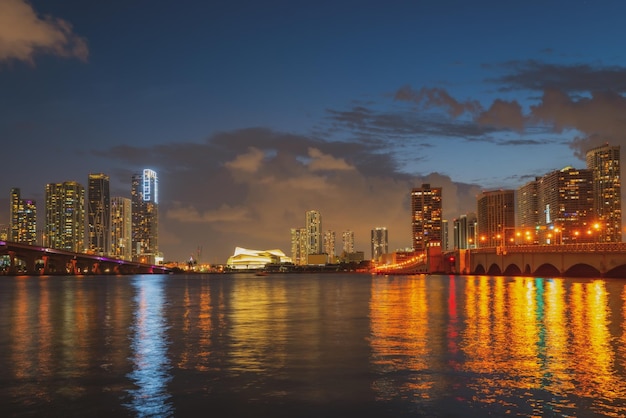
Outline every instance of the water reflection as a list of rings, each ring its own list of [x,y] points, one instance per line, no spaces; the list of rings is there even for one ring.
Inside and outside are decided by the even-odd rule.
[[[387,400],[409,399],[424,406],[427,399],[437,395],[432,388],[442,387],[455,399],[480,410],[485,407],[490,413],[505,414],[517,413],[530,416],[561,415],[577,415],[582,409],[594,414],[621,416],[625,413],[626,385],[623,379],[626,302],[626,292],[619,283],[620,306],[611,310],[607,282],[603,280],[586,280],[475,276],[457,277],[432,276],[428,277],[401,277],[380,278],[373,281],[371,302],[372,364],[380,375],[374,384],[379,398]],[[447,372],[457,369],[456,384],[447,382],[445,375],[438,375],[441,358],[447,359]],[[448,306],[440,307],[434,302],[443,284]],[[444,330],[445,343],[441,345],[439,329]],[[610,327],[611,321],[617,322],[620,326]]]
[[[171,367],[167,352],[169,342],[166,337],[167,326],[163,313],[165,305],[163,277],[143,276],[135,277],[132,284],[136,288],[135,303],[135,321],[131,329],[132,335],[132,354],[133,370],[128,376],[137,387],[129,392],[131,399],[127,406],[135,412],[136,416],[143,417],[157,416],[162,417],[173,416],[174,412],[167,386],[172,377],[170,373]]]

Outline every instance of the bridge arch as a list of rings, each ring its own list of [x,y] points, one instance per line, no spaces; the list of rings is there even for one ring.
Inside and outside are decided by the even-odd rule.
[[[546,263],[541,265],[535,270],[534,274],[535,276],[548,277],[560,277],[561,275],[560,271],[553,265],[549,263]]]
[[[583,263],[579,263],[572,266],[565,271],[563,275],[566,277],[601,277],[601,273],[599,270],[588,264]]]
[[[502,275],[507,276],[520,276],[522,273],[519,267],[515,264],[509,264],[505,269]]]
[[[502,272],[498,264],[496,263],[492,263],[486,273],[487,275],[496,276],[501,276],[502,274]]]

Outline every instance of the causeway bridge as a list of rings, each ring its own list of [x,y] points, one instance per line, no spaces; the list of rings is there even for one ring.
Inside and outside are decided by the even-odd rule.
[[[6,241],[0,241],[0,274],[5,275],[84,275],[91,274],[95,275],[108,274],[114,275],[131,274],[165,274],[170,272],[169,268],[159,265],[154,265],[118,259],[91,254],[73,252]]]
[[[543,245],[513,245],[443,252],[437,247],[428,248],[426,253],[417,255],[401,265],[379,266],[374,271],[379,274],[414,274],[431,273],[509,276],[616,278],[626,278],[626,243],[577,243],[579,244]]]

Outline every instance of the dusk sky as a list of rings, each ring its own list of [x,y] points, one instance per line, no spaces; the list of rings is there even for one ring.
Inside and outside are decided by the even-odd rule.
[[[336,230],[339,252],[342,230],[354,230],[357,248],[370,258],[370,230],[383,225],[389,229],[390,251],[411,246],[410,190],[425,183],[443,188],[444,219],[451,220],[476,209],[476,197],[482,190],[515,189],[538,176],[569,166],[585,168],[584,151],[604,143],[626,147],[626,2],[620,1],[179,1],[48,1],[0,0],[0,137],[3,143],[0,182],[0,224],[8,225],[10,188],[19,186],[23,198],[37,200],[39,221],[43,221],[46,183],[75,180],[86,186],[89,172],[111,175],[111,195],[130,197],[131,175],[147,167],[157,171],[160,184],[160,248],[167,260],[185,261],[201,247],[201,262],[224,263],[237,246],[256,249],[280,249],[290,256],[290,228],[304,226],[306,210],[316,209],[322,213],[323,230]]]

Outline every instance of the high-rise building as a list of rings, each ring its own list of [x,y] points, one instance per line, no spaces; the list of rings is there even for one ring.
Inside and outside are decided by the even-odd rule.
[[[89,174],[88,179],[87,202],[87,229],[88,239],[87,252],[102,255],[109,255],[111,248],[111,230],[110,226],[111,218],[110,195],[109,186],[109,175],[101,174]]]
[[[159,256],[158,247],[158,181],[157,174],[154,170],[148,169],[144,169],[142,174],[133,174],[131,188],[132,224],[132,254],[133,260],[146,263],[154,263]]]
[[[599,242],[622,242],[621,221],[621,191],[620,168],[620,146],[609,146],[609,144],[586,151],[586,158],[587,168],[593,171],[593,185],[594,209],[596,220],[600,223]]]
[[[454,220],[453,225],[454,230],[453,233],[454,249],[469,249],[476,248],[477,242],[476,231],[477,221],[475,213],[462,214],[459,218]]]
[[[110,256],[126,260],[132,260],[132,210],[131,199],[123,197],[113,197],[111,200],[111,247]]]
[[[350,230],[345,230],[342,234],[342,238],[343,246],[342,246],[344,255],[345,254],[351,254],[355,252],[354,245],[355,247],[355,239],[354,232]]]
[[[515,217],[516,228],[530,232],[536,230],[540,227],[539,210],[539,204],[538,187],[540,182],[540,178],[536,176],[535,180],[529,182],[518,188],[515,193],[516,206]],[[534,238],[529,242],[524,243],[532,244],[537,243]]]
[[[85,232],[85,191],[82,185],[74,181],[59,183],[51,183],[47,184],[45,193],[46,199],[46,211],[44,231],[44,246],[52,248],[75,252],[85,252],[85,246],[84,240]]]
[[[330,262],[334,262],[336,257],[335,242],[336,236],[335,231],[327,230],[324,234],[324,252],[328,255]]]
[[[491,247],[504,246],[515,242],[515,213],[514,196],[515,194],[513,190],[498,190],[494,191],[484,191],[478,196],[477,203],[477,222],[479,241],[479,247]]]
[[[323,254],[322,226],[322,222],[321,215],[317,210],[311,210],[306,212],[306,220],[307,242],[307,254]]]
[[[413,188],[411,194],[412,232],[412,246],[414,251],[425,251],[428,245],[436,245],[441,246],[442,242],[442,187],[431,188],[430,184],[422,184],[422,188]]]
[[[594,197],[593,199],[592,181],[593,171],[588,169],[575,169],[571,167],[565,167],[564,169],[551,172],[540,178],[537,188],[538,204],[538,242],[544,244],[563,244],[593,241],[597,239],[592,232]],[[525,234],[527,242],[530,236]],[[523,228],[517,225],[518,230]]]
[[[371,259],[375,261],[379,260],[383,255],[388,253],[388,232],[386,227],[377,227],[371,230]]]
[[[8,231],[10,241],[34,245],[37,243],[36,204],[34,200],[26,200],[21,198],[20,192],[20,188],[12,188],[10,198],[11,202],[10,209],[10,225]]]
[[[305,265],[307,262],[306,244],[307,244],[307,232],[306,228],[291,228],[291,257],[294,264],[299,265]]]

